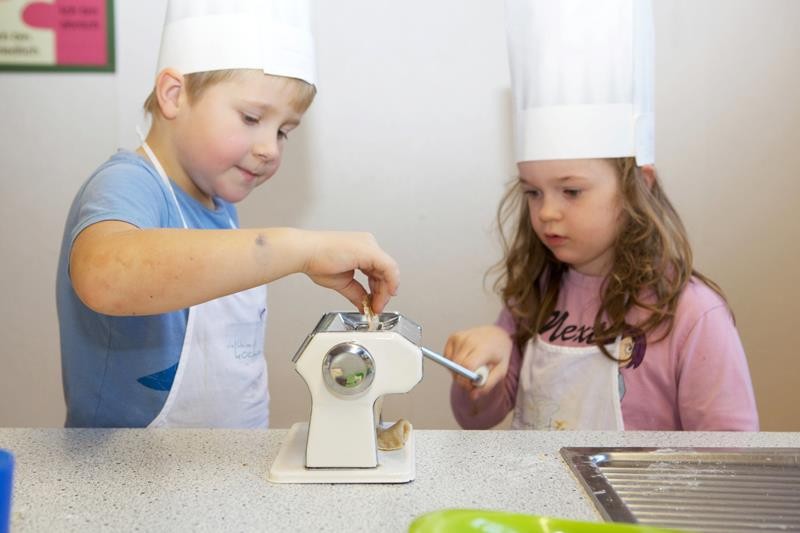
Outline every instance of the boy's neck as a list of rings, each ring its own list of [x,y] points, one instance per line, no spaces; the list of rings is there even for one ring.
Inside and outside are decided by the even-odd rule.
[[[164,133],[155,120],[145,141],[160,163],[169,179],[178,185],[183,191],[208,208],[214,209],[214,200],[202,192],[196,185],[180,164],[176,155],[176,151],[170,137]],[[149,159],[143,148],[139,147],[136,152]]]

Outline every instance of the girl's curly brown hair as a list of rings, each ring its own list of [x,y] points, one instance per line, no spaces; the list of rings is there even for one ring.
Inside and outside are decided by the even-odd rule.
[[[607,356],[613,358],[604,347],[631,326],[624,320],[634,306],[645,310],[647,318],[634,326],[646,334],[661,330],[660,340],[667,336],[673,327],[676,307],[681,293],[694,275],[725,299],[717,284],[693,269],[693,257],[687,234],[679,216],[664,192],[656,176],[649,185],[632,157],[610,159],[617,167],[623,217],[623,221],[614,246],[615,250],[613,266],[603,285],[601,303],[594,321],[594,341]],[[520,349],[540,331],[547,318],[553,313],[558,297],[562,277],[570,266],[557,259],[538,238],[531,225],[529,208],[517,179],[505,193],[497,212],[497,220],[504,258],[489,271],[500,273],[493,286],[511,312],[517,326],[514,342]]]

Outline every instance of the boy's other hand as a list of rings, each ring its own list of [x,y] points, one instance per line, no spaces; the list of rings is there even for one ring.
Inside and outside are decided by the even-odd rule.
[[[367,295],[367,290],[355,278],[355,271],[361,271],[367,276],[371,298],[372,310],[376,313],[382,312],[391,297],[396,295],[399,284],[399,269],[394,259],[381,249],[373,235],[366,233],[332,232],[310,232],[311,249],[302,271],[319,286],[336,290],[362,311],[362,303]]]

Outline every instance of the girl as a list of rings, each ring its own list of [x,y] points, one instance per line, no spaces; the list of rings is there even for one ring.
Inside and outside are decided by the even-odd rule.
[[[504,252],[496,287],[506,305],[496,324],[451,334],[443,353],[469,369],[487,365],[492,369],[485,387],[478,390],[462,378],[455,378],[450,399],[457,421],[465,428],[486,428],[496,425],[513,409],[513,428],[547,429],[758,430],[758,419],[746,359],[731,313],[718,285],[693,269],[691,249],[683,225],[663,191],[653,166],[651,54],[651,16],[648,3],[629,0],[581,4],[581,10],[570,10],[572,3],[509,0],[509,45],[517,123],[517,157],[519,178],[505,194],[498,213]],[[553,77],[562,83],[550,91],[541,81]]]

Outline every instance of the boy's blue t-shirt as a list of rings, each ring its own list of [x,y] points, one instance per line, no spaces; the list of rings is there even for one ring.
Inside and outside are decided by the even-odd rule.
[[[82,186],[73,202],[66,221],[57,274],[57,307],[59,319],[63,380],[67,410],[66,427],[143,427],[148,425],[161,410],[171,387],[183,344],[189,309],[159,315],[126,317],[107,316],[93,311],[84,305],[74,292],[68,272],[71,247],[77,235],[89,225],[106,220],[124,221],[140,228],[183,228],[181,218],[169,191],[150,162],[133,152],[120,150],[101,166]],[[171,183],[189,228],[228,229],[232,220],[238,227],[238,218],[234,205],[215,197],[215,209],[209,209]]]

